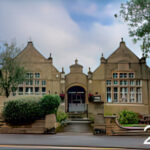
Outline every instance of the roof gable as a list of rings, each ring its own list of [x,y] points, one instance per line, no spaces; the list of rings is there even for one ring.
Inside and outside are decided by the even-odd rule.
[[[124,41],[121,41],[120,43],[120,47],[107,58],[107,62],[110,63],[139,63],[139,58],[126,46]]]
[[[43,62],[47,59],[41,54],[40,53],[39,51],[38,53],[38,49],[37,51],[35,47],[34,47],[32,42],[28,42],[27,46],[26,46],[20,54],[19,52],[19,56],[18,54],[15,59],[19,60],[19,62],[24,63],[29,62],[27,63],[33,62],[31,63],[36,62]]]

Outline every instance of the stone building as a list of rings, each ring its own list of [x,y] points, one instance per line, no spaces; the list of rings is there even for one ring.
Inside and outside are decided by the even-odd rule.
[[[144,57],[140,59],[128,48],[126,46],[125,42],[122,40],[118,49],[110,55],[107,59],[102,55],[100,60],[100,64],[96,70],[91,72],[90,67],[88,74],[84,74],[82,65],[78,64],[78,60],[76,59],[74,64],[70,66],[70,73],[65,74],[64,69],[60,72],[55,68],[51,54],[48,59],[42,56],[34,47],[32,42],[28,42],[27,46],[25,48],[16,58],[28,71],[25,83],[20,84],[17,91],[16,95],[33,95],[54,94],[62,95],[60,96],[65,98],[65,108],[67,112],[81,112],[86,111],[90,114],[95,114],[103,112],[103,107],[106,115],[117,113],[124,109],[128,109],[142,114],[149,114],[150,108],[150,68],[146,65],[146,61]]]

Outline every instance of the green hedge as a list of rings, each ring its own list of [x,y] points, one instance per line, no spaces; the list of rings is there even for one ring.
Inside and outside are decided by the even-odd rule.
[[[41,98],[37,97],[38,98],[32,97],[28,97],[20,98],[10,101],[6,102],[4,106],[2,114],[4,118],[7,123],[16,125],[21,124],[28,124],[33,122],[37,119],[40,119],[45,117],[45,115],[53,113],[57,113],[56,112],[60,103],[60,99],[59,96],[55,95],[46,95]]]
[[[138,115],[134,112],[126,110],[123,110],[123,111],[119,113],[119,123],[124,124],[137,124],[139,121]]]

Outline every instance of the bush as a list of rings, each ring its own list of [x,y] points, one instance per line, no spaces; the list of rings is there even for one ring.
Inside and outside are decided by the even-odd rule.
[[[59,96],[55,95],[47,95],[43,96],[43,97],[40,102],[41,110],[45,115],[55,113],[55,115],[60,104],[61,99],[60,98]]]
[[[7,122],[11,124],[27,124],[32,122],[37,119],[41,117],[43,115],[40,112],[39,102],[34,101],[30,100],[32,101],[15,100],[7,102],[4,106],[3,112],[3,116],[6,122]]]
[[[61,122],[66,120],[68,117],[68,115],[64,112],[58,111],[57,114],[56,119],[57,117],[57,122],[61,123]]]
[[[123,110],[123,111],[119,113],[119,122],[122,124],[137,124],[139,120],[138,115],[134,112],[126,110]]]
[[[44,118],[46,114],[56,113],[57,110],[60,103],[60,99],[59,96],[57,96],[45,95],[44,97],[40,99],[38,96],[37,99],[34,97],[25,97],[18,99],[20,98],[10,101],[6,102],[4,106],[2,114],[4,118],[7,123],[16,125],[27,124],[31,123],[38,119]]]

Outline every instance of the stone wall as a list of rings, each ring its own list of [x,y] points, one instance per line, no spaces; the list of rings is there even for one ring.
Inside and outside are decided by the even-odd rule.
[[[0,133],[5,134],[30,134],[28,133],[33,134],[37,134],[50,133],[54,133],[57,126],[56,120],[56,116],[54,114],[50,114],[45,117],[45,119],[41,120],[37,120],[33,123],[28,125],[14,125],[16,126],[9,125],[2,120],[0,122]]]
[[[0,114],[1,114],[4,104],[4,102],[9,101],[7,100],[9,99],[4,96],[0,96]]]
[[[123,110],[128,110],[139,113],[144,115],[145,114],[149,114],[149,105],[139,104],[105,104],[104,107],[104,114],[106,115],[110,115],[117,114]]]

